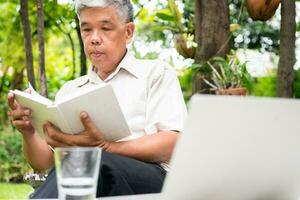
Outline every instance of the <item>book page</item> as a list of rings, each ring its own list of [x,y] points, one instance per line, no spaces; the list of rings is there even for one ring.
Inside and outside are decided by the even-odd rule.
[[[44,138],[43,124],[44,125],[48,120],[56,126],[62,129],[67,132],[71,131],[70,130],[68,126],[65,122],[59,111],[56,107],[48,107],[53,105],[53,102],[45,97],[41,98],[39,98],[43,96],[39,95],[34,95],[17,90],[12,91],[15,95],[17,101],[22,107],[29,108],[32,112],[30,120],[32,123],[34,127],[41,137]]]
[[[45,132],[44,134],[43,125],[48,121],[52,123],[52,124],[66,132],[70,131],[68,127],[64,122],[64,120],[59,111],[56,107],[48,107],[41,105],[36,105],[32,110],[32,114],[30,119],[34,127],[42,138],[44,138]]]
[[[53,102],[49,99],[46,98],[39,94],[33,89],[30,91],[33,93],[29,93],[18,90],[13,90],[14,95],[15,94],[17,100],[17,102],[19,98],[26,99],[27,99],[34,102],[45,105],[49,105],[49,106],[53,104]]]
[[[37,92],[36,91],[29,82],[28,84],[28,88],[29,88],[31,92],[30,94],[32,95],[40,101],[48,104],[49,105],[53,104],[53,102],[49,99],[41,95]]]
[[[104,85],[95,85],[95,87],[89,88],[85,91],[81,93],[60,102],[56,102],[59,109],[72,130],[72,133],[77,133],[85,130],[80,120],[80,112],[85,111],[87,112],[97,127],[104,135],[107,140],[114,141],[118,140],[130,135],[130,131],[126,121],[116,97],[111,86],[106,84]]]

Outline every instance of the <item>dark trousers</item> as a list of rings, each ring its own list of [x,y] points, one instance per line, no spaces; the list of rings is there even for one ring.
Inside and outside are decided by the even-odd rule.
[[[99,177],[98,182],[97,193],[97,197],[109,196],[124,195],[138,194],[151,193],[156,193],[160,192],[162,187],[166,172],[160,165],[151,163],[147,163],[143,162],[130,158],[118,155],[105,152],[102,152]],[[30,198],[34,199],[39,198],[58,198],[57,184],[56,177],[55,169],[52,169],[49,174],[45,183],[32,194]]]

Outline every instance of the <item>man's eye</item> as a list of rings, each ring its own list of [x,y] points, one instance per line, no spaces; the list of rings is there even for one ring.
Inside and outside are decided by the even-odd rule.
[[[85,28],[81,30],[84,32],[90,32],[92,30],[88,28]]]
[[[112,29],[113,28],[103,27],[102,30],[105,31],[111,31]]]

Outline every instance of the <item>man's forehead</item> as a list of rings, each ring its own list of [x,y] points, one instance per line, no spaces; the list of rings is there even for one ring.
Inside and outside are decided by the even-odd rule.
[[[111,25],[109,24],[114,24],[112,20],[109,18],[108,19],[104,19],[98,20],[97,21],[93,20],[92,22],[90,21],[88,21],[80,20],[81,27],[82,26],[88,25],[95,22],[101,24],[106,24]]]
[[[111,7],[107,7],[103,8],[102,7],[98,7],[96,8],[84,8],[80,14],[79,17],[81,24],[92,23],[96,22],[103,23],[112,23],[117,20],[119,20],[119,17],[115,9]]]

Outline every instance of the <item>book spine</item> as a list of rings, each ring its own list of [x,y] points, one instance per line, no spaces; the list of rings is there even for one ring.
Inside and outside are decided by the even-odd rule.
[[[47,107],[51,110],[52,110],[52,118],[51,116],[52,121],[50,121],[62,131],[62,132],[67,133],[73,133],[71,128],[67,122],[66,123],[65,117],[61,111],[58,106],[55,105]]]
[[[63,113],[59,108],[59,106],[57,106],[57,110],[58,110],[60,117],[61,115],[62,122],[64,125],[65,126],[61,128],[62,131],[66,133],[73,134],[74,134],[74,132],[72,128],[68,123],[66,119],[64,114]]]

